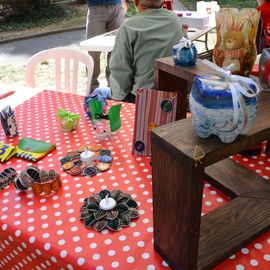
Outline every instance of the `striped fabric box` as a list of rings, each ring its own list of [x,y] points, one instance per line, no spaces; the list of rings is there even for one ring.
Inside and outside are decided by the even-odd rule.
[[[175,92],[159,91],[145,88],[143,89],[137,89],[136,104],[135,119],[133,139],[133,145],[132,152],[134,155],[149,156],[151,155],[150,142],[150,133],[151,129],[159,126],[173,122],[176,118],[177,100],[177,93]]]

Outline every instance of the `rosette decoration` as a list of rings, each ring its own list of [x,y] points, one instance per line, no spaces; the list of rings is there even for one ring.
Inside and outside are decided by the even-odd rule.
[[[106,190],[102,190],[102,191],[89,197],[84,200],[84,204],[81,208],[80,219],[84,221],[84,225],[88,228],[92,226],[96,231],[101,231],[106,228],[113,231],[117,231],[121,229],[121,227],[128,227],[132,219],[138,218],[138,204],[133,200],[129,194],[124,193],[120,190],[114,190],[110,191]],[[106,203],[106,199],[107,201],[112,202],[111,207],[104,208],[104,203]]]
[[[63,109],[59,109],[56,114],[56,116],[60,118],[60,124],[63,130],[66,131],[70,131],[74,130],[77,126],[79,122],[80,116],[79,114],[74,114],[76,113],[69,112]]]

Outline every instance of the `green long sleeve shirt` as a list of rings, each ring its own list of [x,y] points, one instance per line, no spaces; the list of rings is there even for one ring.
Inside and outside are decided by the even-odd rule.
[[[134,16],[123,23],[118,32],[115,44],[110,61],[110,85],[113,99],[122,100],[131,92],[135,95],[138,88],[146,87],[153,88],[154,83],[153,79],[154,73],[154,60],[160,58],[170,56],[172,55],[172,49],[173,45],[177,44],[184,34],[181,29],[178,18],[173,12],[162,9],[149,9]]]

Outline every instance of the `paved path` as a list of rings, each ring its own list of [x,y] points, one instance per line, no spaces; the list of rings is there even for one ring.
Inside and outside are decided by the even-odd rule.
[[[173,2],[174,10],[179,10],[184,11],[182,10],[187,10],[187,8],[178,0],[174,0]]]
[[[10,64],[15,64],[17,63],[24,64],[27,60],[31,56],[40,51],[51,48],[56,47],[62,46],[75,47],[79,48],[79,43],[86,38],[85,35],[85,30],[79,30],[77,31],[65,32],[36,38],[28,39],[2,44],[0,44],[0,66]],[[178,0],[174,0],[174,10],[187,10]]]
[[[60,46],[77,47],[79,48],[79,42],[85,39],[85,30],[75,31],[67,32],[56,34],[35,38],[22,40],[8,43],[0,45],[0,66],[2,65],[16,63],[21,62],[25,63],[29,57],[40,51],[51,48]]]

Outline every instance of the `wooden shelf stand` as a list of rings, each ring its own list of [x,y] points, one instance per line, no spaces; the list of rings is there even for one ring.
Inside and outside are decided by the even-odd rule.
[[[190,119],[185,119],[151,130],[151,138],[153,185],[154,242],[155,248],[166,261],[172,269],[183,270],[203,270],[210,269],[236,252],[263,233],[270,229],[270,182],[233,161],[229,157],[263,141],[270,138],[270,92],[262,92],[259,97],[258,111],[255,123],[247,135],[238,137],[235,141],[229,144],[224,144],[215,136],[205,139],[199,138],[196,134]],[[203,186],[203,179],[205,179],[232,198],[228,203],[201,217]],[[196,145],[200,147],[205,155],[201,162],[197,161],[193,158]]]

